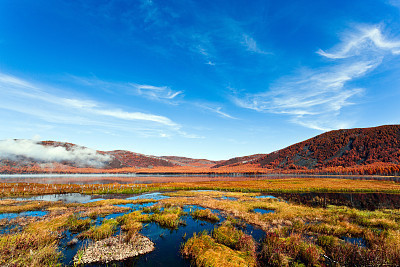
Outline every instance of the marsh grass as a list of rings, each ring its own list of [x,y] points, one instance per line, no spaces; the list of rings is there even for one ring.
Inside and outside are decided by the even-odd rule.
[[[136,211],[132,212],[116,218],[117,222],[121,225],[121,230],[125,231],[127,234],[125,240],[126,242],[130,242],[135,240],[131,240],[137,236],[137,232],[140,231],[143,227],[143,223],[151,222],[150,216],[147,214],[143,214],[139,211]]]
[[[255,199],[244,193],[237,193],[238,201],[228,201],[215,198],[216,193],[201,192],[198,196],[194,192],[178,192],[179,198],[163,199],[161,203],[192,205],[198,205],[211,209],[220,209],[231,217],[260,227],[269,233],[263,243],[260,258],[260,264],[265,264],[269,266],[287,266],[301,264],[312,266],[324,265],[325,259],[321,257],[324,255],[334,263],[336,262],[342,265],[361,265],[371,262],[375,265],[380,265],[384,264],[398,266],[400,255],[400,232],[399,228],[400,216],[399,210],[380,210],[370,211],[358,210],[353,208],[329,205],[325,208],[313,207],[288,203],[272,199]],[[212,238],[226,245],[232,249],[238,237],[231,227],[224,225],[214,231]],[[334,246],[325,246],[315,241],[321,235],[341,241]],[[351,244],[342,240],[341,237],[362,238],[368,246],[366,247]],[[273,209],[275,213],[257,214],[250,212],[255,208]]]
[[[261,263],[267,266],[292,266],[298,264],[303,264],[307,266],[318,266],[322,265],[324,261],[323,254],[323,250],[318,246],[312,243],[305,242],[299,234],[293,234],[288,237],[283,238],[276,234],[269,232],[263,241],[259,259]]]
[[[155,213],[151,215],[151,221],[158,223],[160,226],[169,228],[173,229],[177,229],[180,223],[183,223],[180,219],[181,216],[185,214],[180,206],[174,206],[172,207],[165,208],[159,213]]]
[[[89,238],[93,240],[101,240],[112,236],[116,231],[118,224],[117,220],[113,219],[107,219],[109,220],[104,220],[101,225],[97,226],[93,226],[89,229],[78,236],[81,238]]]
[[[28,211],[34,211],[41,210],[50,205],[49,204],[48,202],[32,201],[24,201],[2,200],[0,204],[0,213],[18,213]]]
[[[80,216],[79,215],[75,213],[76,214],[69,215],[66,222],[66,226],[69,231],[73,233],[76,233],[81,232],[88,229],[92,223],[92,220],[88,218],[84,219],[79,219]]]
[[[256,266],[255,248],[256,248],[254,240],[249,236],[245,234],[228,223],[214,230],[211,236],[206,232],[196,234],[183,245],[181,251],[182,255],[191,259],[196,266]]]
[[[193,218],[199,220],[203,220],[211,222],[217,222],[220,220],[217,214],[214,213],[209,209],[200,210],[202,209],[197,209],[190,213],[190,214]]]
[[[109,200],[104,200],[93,202],[86,203],[77,205],[79,211],[83,211],[81,216],[88,217],[92,219],[96,219],[98,217],[103,217],[110,214],[117,213],[123,213],[129,211],[130,209],[129,207],[125,207],[117,206],[115,205],[132,204],[138,204],[151,203],[155,200],[145,199],[135,200],[113,199],[107,199]]]
[[[57,242],[61,228],[63,228],[66,222],[66,216],[62,216],[54,219],[31,223],[24,231],[19,233],[2,235],[0,238],[0,265],[19,266],[58,266],[58,260],[62,254],[57,249]]]
[[[129,211],[129,208],[127,207],[122,207],[111,205],[103,205],[98,207],[94,206],[89,206],[91,207],[87,209],[83,209],[83,212],[81,216],[88,217],[92,219],[96,219],[98,217],[103,217],[110,214],[117,213],[121,213]]]
[[[214,229],[212,233],[212,237],[219,243],[229,247],[236,250],[245,251],[251,253],[254,257],[256,249],[256,245],[252,237],[246,234],[242,231],[234,227],[229,221],[225,221],[223,225],[219,227]]]
[[[372,211],[357,210],[353,208],[329,205],[324,208],[293,204],[273,199],[257,199],[253,197],[268,190],[332,190],[344,186],[341,190],[351,190],[342,183],[328,185],[336,180],[329,179],[313,184],[315,180],[299,181],[292,185],[287,180],[272,180],[250,181],[248,185],[230,182],[219,184],[220,191],[182,191],[165,193],[172,197],[158,201],[151,207],[129,213],[111,220],[106,220],[99,226],[91,226],[91,219],[81,219],[86,216],[93,218],[113,213],[127,212],[130,208],[114,206],[120,204],[156,202],[150,199],[144,200],[128,200],[114,199],[82,204],[65,204],[56,202],[0,200],[0,209],[4,212],[15,212],[31,210],[49,210],[49,214],[14,234],[4,234],[0,236],[0,265],[21,266],[39,266],[56,264],[58,256],[57,243],[63,231],[81,232],[81,237],[97,240],[113,235],[119,224],[126,233],[126,241],[133,240],[145,223],[153,222],[167,228],[176,229],[182,221],[181,217],[185,215],[181,207],[187,205],[199,205],[209,211],[199,210],[190,214],[195,217],[210,217],[212,213],[209,209],[217,209],[227,218],[227,222],[209,234],[204,233],[196,235],[183,246],[182,253],[193,260],[199,266],[244,266],[256,264],[254,240],[235,227],[244,223],[255,225],[267,232],[267,236],[260,246],[261,252],[258,257],[260,265],[284,266],[301,264],[318,266],[324,264],[326,259],[332,264],[353,266],[367,264],[400,266],[400,209],[384,209]],[[344,181],[355,186],[355,190],[369,190],[377,184],[378,190],[388,190],[390,184],[397,191],[398,184],[368,181]],[[355,238],[362,238],[366,246],[359,246],[343,241],[344,237]],[[192,184],[194,189],[202,188],[215,189],[216,183]],[[256,208],[274,210],[274,213],[260,214],[252,212]],[[173,188],[162,185],[149,185],[145,190]],[[84,192],[96,192],[96,186],[86,186]],[[236,198],[236,200],[222,199],[223,196]],[[182,189],[192,187],[187,184]],[[231,188],[239,185],[243,188]],[[240,192],[248,190],[253,193]],[[227,192],[232,189],[237,192]]]
[[[141,210],[145,213],[161,213],[161,207],[157,205],[154,205],[150,207],[145,207]]]
[[[12,235],[4,235],[0,237],[0,265],[3,266],[61,266],[58,262],[61,254],[57,249],[57,244],[54,236],[46,235],[39,235],[32,233],[20,233]]]

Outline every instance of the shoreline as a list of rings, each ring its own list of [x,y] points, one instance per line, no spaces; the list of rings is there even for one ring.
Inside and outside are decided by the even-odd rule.
[[[387,178],[400,178],[400,176],[388,175],[360,175],[356,174],[352,175],[348,174],[344,175],[338,174],[299,174],[277,173],[240,173],[236,172],[228,173],[205,173],[201,172],[195,173],[196,172],[185,173],[163,172],[138,172],[136,173],[65,173],[28,173],[20,174],[16,173],[8,174],[0,174],[0,178],[8,178],[21,177],[26,178],[67,177],[152,177],[156,176],[163,177],[233,177],[237,176],[250,177],[262,177],[271,178],[275,177],[280,178],[342,178],[344,179],[349,178],[371,179],[378,178],[376,179]]]

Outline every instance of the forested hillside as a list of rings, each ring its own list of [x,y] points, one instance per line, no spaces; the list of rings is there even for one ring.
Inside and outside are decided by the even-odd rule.
[[[216,162],[205,159],[196,159],[174,156],[165,156],[161,157],[141,154],[123,150],[107,151],[97,151],[69,143],[50,141],[37,142],[30,140],[6,140],[5,151],[0,156],[0,173],[28,173],[51,172],[74,173],[107,172],[112,173],[127,172],[172,173],[293,173],[320,174],[367,174],[400,175],[400,125],[387,125],[373,128],[361,128],[330,131],[280,150],[267,154],[258,154],[230,159]]]

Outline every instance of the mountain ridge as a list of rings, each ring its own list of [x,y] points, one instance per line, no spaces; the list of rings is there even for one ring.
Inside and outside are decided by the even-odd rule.
[[[396,172],[400,164],[400,125],[385,125],[376,127],[333,130],[319,135],[268,154],[256,154],[219,161],[213,161],[205,159],[197,159],[175,156],[151,156],[124,150],[102,151],[92,150],[76,144],[53,141],[38,141],[30,143],[13,140],[16,145],[25,145],[28,150],[24,155],[17,155],[14,162],[11,158],[4,158],[4,155],[0,155],[0,173],[18,171],[18,167],[25,168],[27,172],[40,169],[43,165],[54,163],[57,168],[65,169],[72,168],[76,171],[80,169],[97,167],[92,165],[98,158],[104,165],[97,169],[105,171],[129,171],[136,172],[140,171],[163,172],[263,172],[278,170],[304,172],[322,172],[326,170],[332,173],[341,172],[345,169],[362,169],[362,174],[366,170],[375,169],[366,173],[374,173],[383,166],[391,166],[391,172]],[[32,155],[37,155],[33,148],[40,150],[42,158],[47,159],[42,154],[54,148],[53,154],[60,153],[64,158],[59,155],[54,162],[29,158],[29,149]],[[48,149],[43,150],[40,145]],[[89,157],[88,161],[85,157]]]

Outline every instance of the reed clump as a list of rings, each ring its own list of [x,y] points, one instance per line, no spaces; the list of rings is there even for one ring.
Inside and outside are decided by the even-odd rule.
[[[259,255],[259,260],[262,265],[271,266],[294,266],[302,264],[308,266],[322,266],[324,261],[323,254],[323,250],[315,244],[304,241],[301,236],[297,234],[293,234],[285,238],[281,237],[277,233],[268,232],[262,243],[261,251]]]
[[[44,208],[53,204],[54,206],[54,203],[50,204],[48,202],[34,201],[9,201],[5,200],[7,201],[1,201],[0,204],[0,213],[18,213],[28,211],[35,211],[44,209]]]
[[[236,228],[232,225],[230,221],[226,221],[223,225],[219,227],[214,229],[212,233],[212,237],[219,243],[229,247],[236,250],[245,251],[251,253],[254,257],[256,250],[256,245],[254,240],[251,236],[246,234],[242,231]]]
[[[75,213],[76,214],[69,215],[67,219],[66,224],[67,229],[73,233],[76,233],[84,231],[88,229],[92,223],[92,220],[88,218],[84,219],[80,219],[79,217],[81,217]]]
[[[84,232],[79,235],[80,238],[89,238],[93,240],[101,240],[112,236],[115,232],[118,224],[117,220],[113,219],[107,219],[109,220],[104,220],[102,224],[98,226],[92,226],[91,228]]]
[[[217,222],[220,220],[217,214],[214,213],[209,209],[200,210],[202,209],[197,209],[190,213],[190,214],[194,219],[203,220],[213,222]]]
[[[39,235],[32,233],[23,232],[16,234],[8,234],[0,236],[0,265],[3,266],[62,266],[58,262],[61,254],[58,250],[56,239],[56,236],[48,234],[44,235]]]
[[[251,236],[246,235],[242,231],[235,228],[229,224],[224,225],[215,229],[211,235],[206,232],[196,234],[183,245],[181,251],[182,255],[191,259],[196,266],[256,266],[256,246],[254,241]]]
[[[179,228],[178,227],[181,222],[180,217],[185,214],[184,213],[181,207],[177,206],[172,206],[174,207],[164,208],[164,210],[159,213],[155,213],[151,215],[151,221],[158,223],[161,226],[173,229]]]
[[[61,266],[58,262],[61,255],[57,245],[58,239],[61,232],[66,223],[67,217],[68,216],[64,215],[49,219],[31,223],[21,232],[10,234],[4,234],[0,236],[0,266]]]

